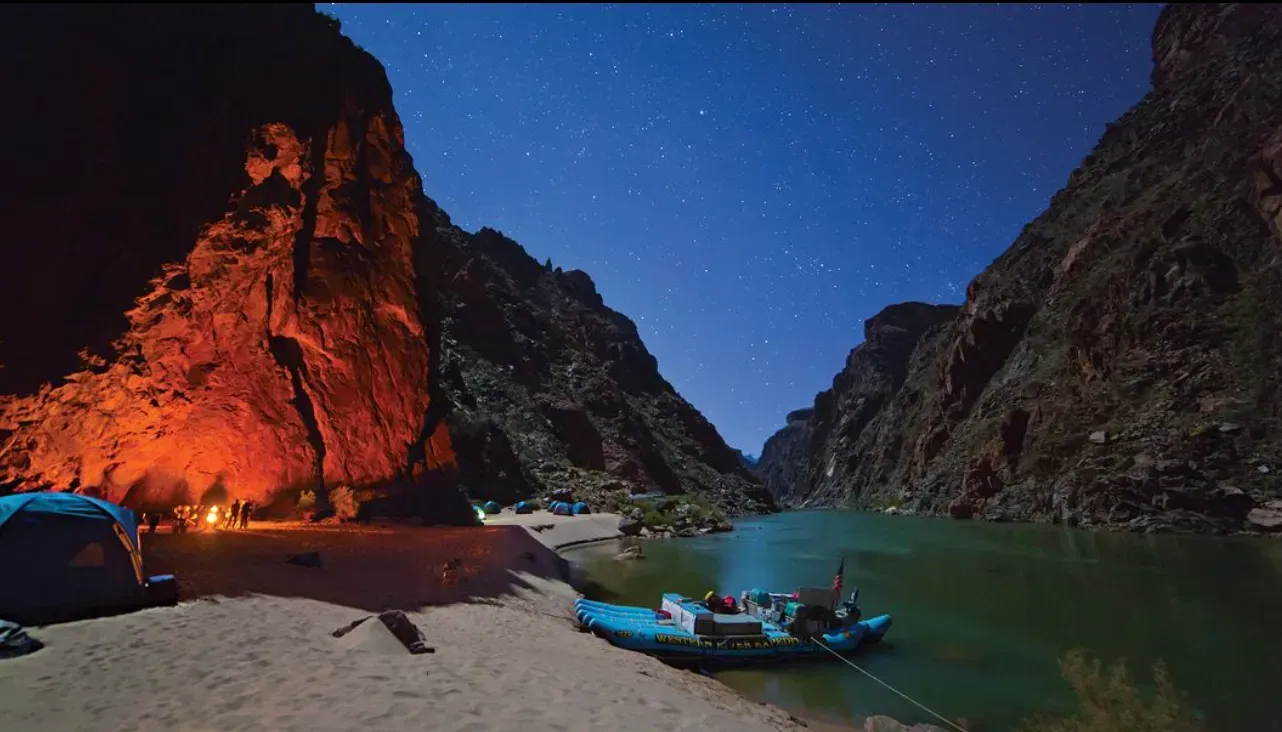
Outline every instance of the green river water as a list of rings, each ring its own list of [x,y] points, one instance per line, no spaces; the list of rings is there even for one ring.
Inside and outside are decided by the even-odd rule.
[[[1212,731],[1282,730],[1282,541],[1098,533],[1036,525],[984,523],[836,511],[798,511],[738,522],[733,533],[698,538],[647,542],[644,561],[618,561],[614,544],[590,546],[566,554],[589,579],[587,594],[598,600],[655,607],[665,590],[701,597],[711,588],[728,595],[753,587],[790,591],[800,585],[829,586],[841,557],[845,558],[847,591],[858,585],[865,617],[889,611],[895,619],[885,643],[854,656],[856,663],[951,719],[965,718],[973,732],[1012,730],[1033,711],[1069,712],[1075,699],[1060,677],[1056,660],[1070,649],[1081,649],[1108,662],[1125,656],[1135,679],[1150,682],[1153,661],[1164,659],[1171,676]],[[870,714],[887,714],[905,722],[939,722],[848,667],[836,662],[722,672],[717,678],[744,694],[815,718],[859,724]]]

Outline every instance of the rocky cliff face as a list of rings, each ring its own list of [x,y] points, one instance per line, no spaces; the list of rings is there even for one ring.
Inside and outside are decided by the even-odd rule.
[[[450,486],[459,468],[448,430],[445,388],[469,404],[463,415],[488,417],[493,394],[547,393],[547,402],[500,402],[496,434],[459,426],[467,484],[522,496],[506,457],[547,482],[569,465],[670,488],[716,487],[735,506],[755,485],[726,462],[727,449],[711,427],[660,379],[629,321],[603,307],[586,275],[544,273],[513,244],[487,231],[473,237],[456,230],[421,192],[381,66],[308,6],[23,7],[9,14],[3,64],[13,73],[5,133],[12,144],[6,174],[15,183],[0,201],[8,224],[0,287],[11,303],[0,312],[0,490],[72,489],[139,506],[246,496],[261,504],[308,489],[342,484],[380,488],[432,520],[470,519],[464,497]],[[541,368],[570,370],[542,376],[559,388],[540,390],[531,379]],[[450,356],[443,362],[439,342],[445,325]],[[529,451],[546,434],[557,440]]]
[[[793,501],[879,506],[962,517],[1035,520],[1136,530],[1267,531],[1282,528],[1282,406],[1278,390],[1282,335],[1282,15],[1277,5],[1171,5],[1162,12],[1154,36],[1154,88],[1139,104],[1110,127],[1040,218],[1028,225],[1010,248],[969,286],[965,303],[955,318],[924,335],[910,357],[902,385],[870,415],[867,400],[834,405],[836,431],[819,440],[825,410],[838,390],[818,397],[804,460],[789,469],[805,476]]]
[[[865,322],[865,341],[851,352],[843,370],[834,378],[832,387],[816,396],[814,407],[789,413],[786,427],[767,441],[758,468],[769,491],[784,503],[831,501],[828,487],[846,484],[850,473],[874,467],[851,458],[862,451],[858,441],[865,435],[876,433],[880,425],[896,416],[892,401],[906,377],[910,357],[923,337],[955,318],[959,308],[918,303],[892,305]]]
[[[88,491],[135,505],[238,496],[266,503],[283,488],[415,480],[452,467],[454,458],[429,377],[435,334],[422,315],[425,292],[418,271],[432,254],[419,245],[422,196],[381,67],[307,6],[195,8],[23,8],[9,27],[22,38],[4,50],[50,63],[15,76],[20,123],[29,133],[7,173],[22,182],[5,195],[9,260],[0,281],[11,302],[0,325],[0,481],[17,489],[50,488]],[[76,53],[45,55],[46,48],[76,49]]]
[[[455,408],[449,420],[465,483],[472,496],[504,502],[567,490],[609,507],[628,494],[658,492],[698,496],[731,515],[769,510],[773,504],[768,494],[712,426],[663,379],[631,320],[606,306],[588,274],[578,270],[565,271],[534,261],[517,243],[488,228],[468,236],[438,210],[435,231],[441,242],[436,261],[443,332],[442,385]]]
[[[759,461],[753,468],[773,498],[784,506],[795,505],[809,496],[811,483],[807,473],[810,463],[808,452],[812,431],[810,423],[814,408],[804,408],[787,413],[784,426],[764,443]]]

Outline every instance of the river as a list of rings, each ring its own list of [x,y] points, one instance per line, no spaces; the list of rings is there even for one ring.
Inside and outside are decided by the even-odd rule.
[[[1091,532],[1039,525],[971,522],[838,511],[796,511],[737,522],[735,532],[699,538],[647,542],[644,561],[617,561],[613,544],[586,547],[566,554],[589,579],[587,594],[595,599],[654,607],[665,590],[701,597],[710,589],[737,596],[742,588],[759,587],[780,590],[830,585],[841,557],[845,558],[845,589],[858,586],[865,617],[889,611],[895,619],[886,643],[856,655],[854,660],[880,678],[952,719],[965,719],[974,732],[1013,730],[1033,712],[1067,713],[1075,707],[1075,697],[1059,675],[1057,660],[1069,649],[1081,649],[1108,661],[1126,657],[1134,680],[1151,682],[1151,665],[1160,658],[1210,731],[1231,732],[1282,728],[1282,542],[1193,536],[1158,536]],[[834,662],[721,672],[717,678],[745,695],[819,719],[859,724],[870,714],[887,714],[905,722],[939,722],[846,666]]]

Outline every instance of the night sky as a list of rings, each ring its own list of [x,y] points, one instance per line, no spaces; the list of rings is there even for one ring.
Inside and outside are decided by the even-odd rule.
[[[887,305],[908,300],[961,303],[967,283],[1012,242],[1022,226],[1040,213],[1104,130],[1148,89],[1151,31],[1160,6],[388,5],[317,5],[342,21],[344,32],[386,65],[410,150],[428,193],[466,230],[492,226],[521,243],[536,258],[590,273],[608,305],[633,318],[665,377],[716,425],[729,443],[755,455],[792,409],[810,405],[861,339],[863,321]]]

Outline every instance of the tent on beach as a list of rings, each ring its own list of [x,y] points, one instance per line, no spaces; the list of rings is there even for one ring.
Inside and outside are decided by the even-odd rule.
[[[162,599],[157,596],[170,592],[176,601],[176,588],[172,577],[145,578],[138,541],[138,519],[132,511],[100,499],[72,493],[36,492],[0,497],[0,618],[28,625],[37,625],[144,607]]]

